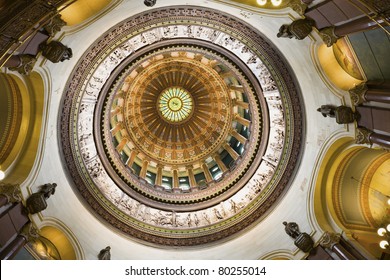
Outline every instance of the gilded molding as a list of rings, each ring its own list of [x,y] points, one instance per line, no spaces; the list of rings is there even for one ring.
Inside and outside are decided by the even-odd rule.
[[[369,194],[371,187],[370,188],[372,178],[379,167],[385,162],[390,159],[390,155],[389,153],[385,153],[377,158],[370,163],[368,168],[367,169],[364,173],[363,178],[361,183],[360,192],[361,204],[363,211],[363,213],[366,219],[373,228],[379,227],[381,225],[376,222],[371,213],[369,199]]]

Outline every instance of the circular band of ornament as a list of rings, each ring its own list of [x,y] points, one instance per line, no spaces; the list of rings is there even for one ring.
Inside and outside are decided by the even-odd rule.
[[[157,56],[167,56],[173,50],[179,50],[185,54],[197,53],[201,50],[211,58],[224,59],[218,54],[211,54],[209,49],[197,47],[196,51],[193,46],[167,46],[168,42],[163,44],[154,44],[154,50],[151,54],[141,55],[139,61],[134,61],[122,72],[120,65],[115,69],[122,74],[114,74],[116,83],[98,103],[107,105],[101,111],[105,112],[102,117],[104,128],[97,128],[96,131],[103,130],[103,136],[96,135],[96,139],[103,138],[105,143],[104,150],[98,145],[100,154],[108,154],[109,162],[103,160],[103,164],[110,175],[121,188],[125,192],[144,204],[162,209],[179,211],[199,209],[212,204],[218,204],[239,190],[257,169],[266,145],[259,149],[261,142],[261,136],[267,135],[267,131],[258,131],[264,126],[260,121],[268,119],[261,116],[256,97],[245,77],[237,71],[236,76],[240,78],[242,86],[250,95],[247,101],[251,109],[246,111],[252,113],[253,125],[240,128],[247,128],[248,135],[248,143],[243,144],[238,141],[234,142],[240,144],[245,151],[242,155],[238,156],[230,169],[224,171],[222,179],[208,181],[204,186],[196,186],[186,190],[175,188],[171,191],[167,191],[158,184],[149,184],[143,180],[139,180],[139,174],[135,176],[127,164],[118,153],[118,146],[125,140],[126,145],[133,145],[132,150],[128,152],[130,158],[134,150],[142,154],[144,160],[140,165],[144,166],[144,162],[165,165],[173,164],[172,168],[183,166],[188,169],[188,164],[198,161],[202,163],[223,147],[229,149],[223,140],[231,138],[232,124],[238,126],[237,122],[232,122],[232,111],[237,110],[237,106],[232,106],[232,102],[229,98],[235,91],[230,92],[226,89],[214,97],[215,112],[224,112],[221,116],[222,120],[215,119],[212,112],[208,121],[209,125],[199,126],[199,133],[190,143],[184,142],[179,145],[189,148],[193,145],[199,146],[203,144],[205,149],[199,148],[200,153],[188,153],[190,157],[173,160],[164,158],[155,151],[156,145],[160,150],[162,145],[176,146],[176,150],[167,150],[171,153],[179,153],[180,149],[177,144],[159,140],[146,126],[139,125],[144,116],[136,110],[122,118],[126,120],[134,120],[137,124],[124,126],[128,129],[121,129],[122,134],[114,130],[120,123],[114,122],[109,113],[117,110],[118,106],[114,107],[110,106],[116,99],[117,93],[124,99],[123,104],[129,104],[126,100],[131,99],[133,103],[142,105],[143,93],[148,93],[147,88],[142,87],[143,82],[138,79],[139,75],[143,80],[149,81],[154,72],[148,68],[140,70],[140,65],[154,65],[149,61],[154,61]],[[226,60],[224,65],[228,72],[234,72],[234,64],[228,65]],[[211,82],[211,89],[218,84],[217,79],[213,80],[211,74],[207,82]],[[202,102],[198,100],[194,94],[195,108],[202,106]],[[202,101],[211,104],[211,100],[203,98],[209,94],[201,93]],[[115,131],[116,141],[111,141],[112,131]],[[198,64],[191,64],[189,68],[195,71]],[[191,165],[192,172],[196,173],[196,165]],[[138,77],[133,74],[133,69],[137,69]],[[145,150],[145,145],[153,148],[149,151]],[[201,72],[209,72],[206,68],[201,68]],[[208,137],[215,138],[207,144]],[[156,107],[154,119],[158,119]],[[216,59],[214,65],[221,66]],[[100,115],[98,113],[96,122],[99,122]],[[148,109],[146,104],[139,107]],[[216,128],[221,134],[212,131]],[[159,89],[155,95],[157,101]],[[187,125],[192,121],[190,120],[183,125]],[[215,90],[211,90],[211,94],[215,94]],[[145,77],[141,74],[150,73]],[[141,194],[135,194],[132,189]],[[138,99],[137,92],[141,92]],[[138,138],[132,134],[139,134]],[[169,60],[170,65],[175,63]],[[180,59],[176,58],[180,62],[184,62]],[[156,101],[150,101],[152,105]],[[214,126],[221,122],[220,126]],[[194,115],[198,114],[195,109]],[[171,69],[176,69],[174,65]],[[209,88],[205,86],[199,88]],[[230,107],[230,111],[225,110]],[[116,177],[115,172],[120,178]],[[114,170],[111,166],[115,166]],[[131,186],[130,190],[127,186]]]
[[[60,124],[62,147],[66,165],[73,180],[79,191],[91,208],[109,224],[138,241],[157,246],[188,246],[204,244],[228,238],[260,220],[288,188],[299,160],[304,126],[299,92],[292,74],[282,57],[260,33],[245,23],[226,14],[211,9],[186,6],[178,6],[149,11],[134,16],[118,24],[104,34],[90,47],[79,61],[69,79],[63,101],[61,120]],[[228,56],[239,69],[230,69],[234,72],[243,73],[250,81],[245,91],[248,98],[263,97],[265,103],[260,103],[257,108],[261,108],[262,116],[253,114],[250,127],[260,128],[258,135],[267,135],[266,139],[261,138],[256,143],[247,142],[254,152],[257,145],[261,151],[259,155],[247,161],[256,162],[254,172],[245,173],[237,182],[231,177],[231,184],[239,186],[234,192],[218,195],[205,204],[197,203],[200,207],[191,208],[191,203],[175,210],[169,210],[159,206],[159,201],[151,201],[143,192],[155,193],[160,197],[162,192],[151,188],[147,189],[142,182],[143,191],[128,191],[111,177],[117,173],[110,174],[106,167],[107,161],[103,160],[97,146],[111,144],[107,143],[95,143],[95,136],[100,133],[98,117],[90,117],[96,112],[100,114],[104,106],[96,107],[97,101],[116,86],[120,96],[120,85],[115,85],[116,76],[112,74],[117,66],[126,63],[130,64],[144,49],[157,50],[161,41],[182,40],[194,39],[201,48],[213,45],[225,50],[224,56]],[[238,75],[231,75],[232,84],[230,90],[239,91],[237,79],[244,83]],[[176,197],[189,201],[193,199],[184,192],[179,192]],[[247,107],[244,100],[236,100],[232,103],[233,108],[238,106]],[[232,116],[232,121],[237,124],[246,122],[238,117],[246,115]],[[212,185],[205,190],[215,193]],[[110,153],[116,161],[119,154]],[[194,113],[198,104],[193,103]]]

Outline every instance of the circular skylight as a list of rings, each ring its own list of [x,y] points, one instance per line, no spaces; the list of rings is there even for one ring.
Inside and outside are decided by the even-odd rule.
[[[182,88],[178,87],[170,87],[164,91],[160,96],[158,103],[159,110],[161,114],[166,120],[170,122],[177,123],[186,120],[190,115],[193,109],[193,104],[192,99],[190,95],[187,91]]]

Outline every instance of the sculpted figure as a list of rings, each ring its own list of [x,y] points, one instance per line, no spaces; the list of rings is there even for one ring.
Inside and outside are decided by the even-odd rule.
[[[316,110],[321,113],[324,117],[328,117],[328,116],[332,118],[334,118],[336,117],[335,113],[335,109],[337,109],[333,106],[329,105],[322,105],[321,107]]]
[[[105,247],[107,248],[101,250],[98,255],[98,259],[101,260],[109,260],[111,259],[110,248],[111,250],[110,246]]]
[[[144,4],[149,7],[151,7],[155,5],[157,0],[144,0]]]
[[[300,233],[297,223],[293,222],[286,223],[284,220],[283,225],[285,225],[285,230],[288,235],[295,239],[296,238],[298,237]]]
[[[57,185],[56,183],[49,183],[47,184],[46,184],[41,187],[41,191],[40,191],[43,195],[45,199],[47,199],[52,195],[55,193],[55,189]]]

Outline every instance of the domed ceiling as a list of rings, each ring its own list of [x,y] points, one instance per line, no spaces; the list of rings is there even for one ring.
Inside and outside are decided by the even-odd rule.
[[[138,241],[155,246],[187,246],[204,244],[230,237],[260,220],[288,188],[299,160],[303,130],[303,120],[300,96],[289,68],[277,50],[253,28],[240,20],[211,9],[187,6],[176,6],[148,11],[130,18],[107,31],[88,49],[78,63],[68,81],[60,120],[62,149],[68,171],[78,190],[92,211],[112,226]]]

